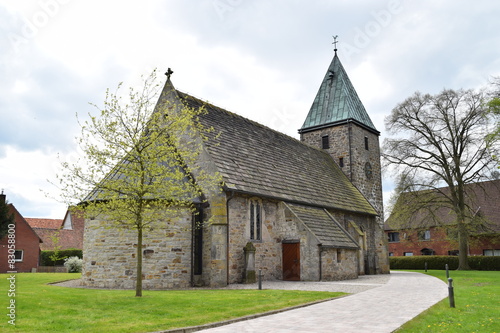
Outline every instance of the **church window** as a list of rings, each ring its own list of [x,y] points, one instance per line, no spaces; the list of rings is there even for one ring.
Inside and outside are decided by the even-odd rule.
[[[251,201],[250,206],[250,239],[253,240],[261,240],[262,219],[261,216],[261,206],[259,202],[255,201]]]
[[[364,139],[365,150],[369,150],[369,146],[368,137],[365,136]]]
[[[342,253],[341,249],[337,249],[337,263],[340,263],[342,259]]]
[[[345,158],[341,157],[339,159],[339,165],[342,169],[344,166],[344,159]]]
[[[324,135],[323,137],[322,135],[322,149],[328,149],[330,148],[329,143],[329,137],[328,135]]]

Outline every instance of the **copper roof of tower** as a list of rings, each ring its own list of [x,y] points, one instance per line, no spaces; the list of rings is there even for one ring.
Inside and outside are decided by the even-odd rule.
[[[336,53],[323,80],[305,121],[301,129],[299,129],[299,133],[303,133],[324,127],[328,127],[348,122],[354,122],[363,127],[377,134],[379,134],[367,113],[353,86]]]

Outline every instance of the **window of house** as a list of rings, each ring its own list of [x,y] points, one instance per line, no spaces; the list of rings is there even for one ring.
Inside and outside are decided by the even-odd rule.
[[[339,159],[339,165],[342,169],[344,166],[344,159],[345,158],[341,157]]]
[[[18,262],[22,262],[23,260],[23,250],[15,250],[14,257],[15,255],[15,261]]]
[[[364,140],[365,150],[369,150],[368,136],[367,138],[365,135]]]
[[[390,257],[395,255],[394,254],[393,252],[389,252],[389,255]]]
[[[431,239],[430,230],[423,230],[418,232],[418,238],[420,241],[429,240]]]
[[[388,235],[388,241],[391,242],[398,242],[400,241],[399,236],[399,232],[389,232]]]
[[[261,240],[262,219],[261,216],[261,205],[259,202],[255,201],[251,201],[250,204],[250,239],[253,240]]]
[[[329,136],[327,135],[323,136],[322,137],[322,149],[326,149],[330,148],[329,143]]]
[[[483,250],[483,255],[486,256],[500,256],[500,250],[496,249],[494,250],[490,250],[490,249],[488,250]]]
[[[448,255],[453,256],[458,256],[459,252],[458,250],[450,250],[449,252],[448,250]]]
[[[413,256],[413,252],[404,252],[404,254],[402,255],[407,256]]]

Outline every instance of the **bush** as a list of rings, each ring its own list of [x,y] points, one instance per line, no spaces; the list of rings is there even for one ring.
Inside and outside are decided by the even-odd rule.
[[[65,259],[64,265],[68,270],[69,273],[80,273],[82,270],[83,260],[76,256],[74,256]]]
[[[458,256],[402,256],[400,257],[390,257],[390,269],[405,269],[420,270],[425,269],[425,263],[427,263],[427,268],[435,270],[444,270],[447,263],[450,270],[456,270],[458,267]],[[496,271],[500,271],[500,257],[496,256],[469,256],[469,265],[473,270]]]
[[[82,250],[78,249],[68,249],[64,250],[59,250],[58,256],[63,258],[63,259],[58,260],[55,262],[49,257],[53,255],[54,251],[47,250],[41,251],[40,262],[40,266],[60,266],[64,265],[64,258],[68,258],[69,257],[75,256],[79,258],[82,258]]]

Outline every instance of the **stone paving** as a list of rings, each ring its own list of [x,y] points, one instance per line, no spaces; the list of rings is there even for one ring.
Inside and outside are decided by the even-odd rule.
[[[364,279],[326,283],[296,283],[304,289],[310,289],[313,285],[325,287],[329,283],[331,291],[340,291],[347,286],[356,286],[364,290],[349,296],[300,308],[211,328],[207,329],[191,328],[183,332],[230,333],[257,332],[262,333],[269,332],[276,333],[293,332],[300,333],[304,332],[353,333],[357,332],[372,333],[390,333],[428,308],[445,298],[448,294],[447,284],[436,278],[421,273],[403,272],[391,272],[390,276],[386,274],[387,283],[376,283],[373,279],[371,283]],[[286,289],[297,289],[290,286]]]

